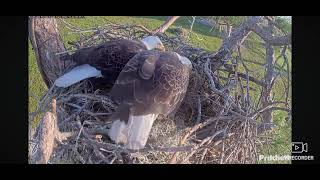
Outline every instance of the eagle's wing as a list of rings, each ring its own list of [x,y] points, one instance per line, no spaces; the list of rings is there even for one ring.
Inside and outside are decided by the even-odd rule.
[[[139,115],[152,112],[153,113],[167,115],[174,110],[179,101],[184,97],[187,88],[189,77],[189,69],[183,65],[175,54],[170,52],[146,51],[138,54],[131,59],[123,69],[111,91],[111,97],[121,103],[131,103],[135,114]]]
[[[100,45],[80,50],[76,52],[71,56],[74,62],[75,62],[79,65],[70,71],[62,76],[58,78],[55,84],[59,87],[67,87],[72,85],[80,81],[89,78],[93,78],[102,77],[104,78],[91,79],[92,84],[93,82],[93,87],[97,87],[112,86],[117,78],[122,69],[131,58],[135,55],[141,51],[146,49],[145,45],[138,41],[122,39],[107,42]]]
[[[111,91],[111,97],[120,103],[118,110],[112,118],[113,122],[112,126],[109,132],[111,139],[118,143],[124,143],[129,149],[140,149],[144,147],[147,141],[153,123],[159,114],[167,115],[174,110],[183,98],[187,88],[189,75],[189,69],[181,63],[177,55],[169,52],[145,51],[138,54],[131,59],[123,69]],[[123,117],[125,114],[129,114],[128,118]]]

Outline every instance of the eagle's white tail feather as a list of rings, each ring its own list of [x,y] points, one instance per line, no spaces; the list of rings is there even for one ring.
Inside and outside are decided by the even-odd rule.
[[[126,132],[126,128],[127,130],[125,122],[123,122],[118,119],[117,120],[113,120],[115,121],[113,122],[111,127],[108,133],[108,134],[111,139],[112,140],[117,143],[126,143],[127,141]]]
[[[124,144],[126,148],[136,150],[143,149],[145,146],[151,131],[152,126],[158,115],[156,114],[147,114],[149,115],[135,116],[130,115],[129,118],[128,124],[125,124],[125,122],[118,120],[114,121],[110,130],[109,133],[110,138],[117,143],[122,143]]]
[[[68,87],[82,80],[93,77],[102,77],[101,71],[98,70],[94,67],[87,64],[83,64],[85,65],[81,65],[74,68],[69,72],[60,77],[56,80],[54,84],[59,87]]]

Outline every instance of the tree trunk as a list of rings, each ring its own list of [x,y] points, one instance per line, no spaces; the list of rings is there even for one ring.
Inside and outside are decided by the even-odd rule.
[[[270,42],[266,41],[266,65],[265,82],[266,86],[264,88],[263,86],[261,102],[262,107],[265,107],[271,103],[272,103],[271,94],[273,81],[275,76],[274,69],[274,50]],[[263,132],[267,130],[271,130],[273,121],[272,110],[267,110],[261,114],[262,116],[262,125],[259,129],[259,133]],[[273,23],[269,22],[266,31],[270,37],[271,35],[272,37],[273,29]]]
[[[160,27],[153,31],[153,34],[162,33],[164,33],[177,19],[181,16],[170,16]]]
[[[53,82],[73,63],[70,61],[64,61],[69,57],[68,54],[56,55],[56,53],[62,52],[66,51],[66,50],[61,37],[59,33],[57,24],[56,19],[52,18],[30,17],[29,20],[29,37],[34,51],[35,51],[38,67],[44,81],[48,88],[52,86]]]
[[[64,44],[58,30],[56,19],[52,18],[30,17],[29,20],[29,36],[32,47],[35,52],[37,62],[40,73],[44,81],[49,89],[53,84],[56,79],[65,72],[65,70],[73,66],[73,61],[65,61],[69,58],[69,54],[55,55],[58,53],[66,51]],[[52,110],[54,112],[47,111],[44,116],[41,120],[39,125],[38,130],[36,141],[37,150],[35,154],[31,158],[31,163],[41,164],[45,164],[48,162],[53,151],[55,139],[61,139],[60,136],[62,136],[58,129],[56,111],[56,103],[53,99]]]

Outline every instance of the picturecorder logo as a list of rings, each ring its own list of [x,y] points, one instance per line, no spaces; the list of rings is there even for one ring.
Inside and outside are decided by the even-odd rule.
[[[314,160],[314,156],[310,155],[309,156],[303,155],[259,155],[259,161],[286,161],[293,160],[291,161],[298,160]],[[307,143],[299,142],[292,142],[292,153],[295,154],[299,154],[308,152],[308,145]]]
[[[308,145],[307,143],[299,142],[292,142],[292,153],[299,153],[308,152]]]

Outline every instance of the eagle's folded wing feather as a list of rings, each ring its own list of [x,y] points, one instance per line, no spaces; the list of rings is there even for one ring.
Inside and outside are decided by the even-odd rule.
[[[183,65],[175,54],[166,52],[164,54],[157,51],[145,51],[138,54],[131,59],[123,69],[111,91],[111,97],[120,103],[120,107],[124,106],[125,104],[129,106],[129,118],[120,117],[121,112],[118,112],[113,117],[113,124],[110,131],[110,135],[111,139],[118,143],[124,143],[129,149],[140,149],[144,147],[147,141],[153,123],[160,113],[166,116],[173,111],[182,100],[184,96],[188,83],[189,72],[187,68]],[[127,122],[120,121],[127,118]],[[119,107],[118,111],[122,111]]]

